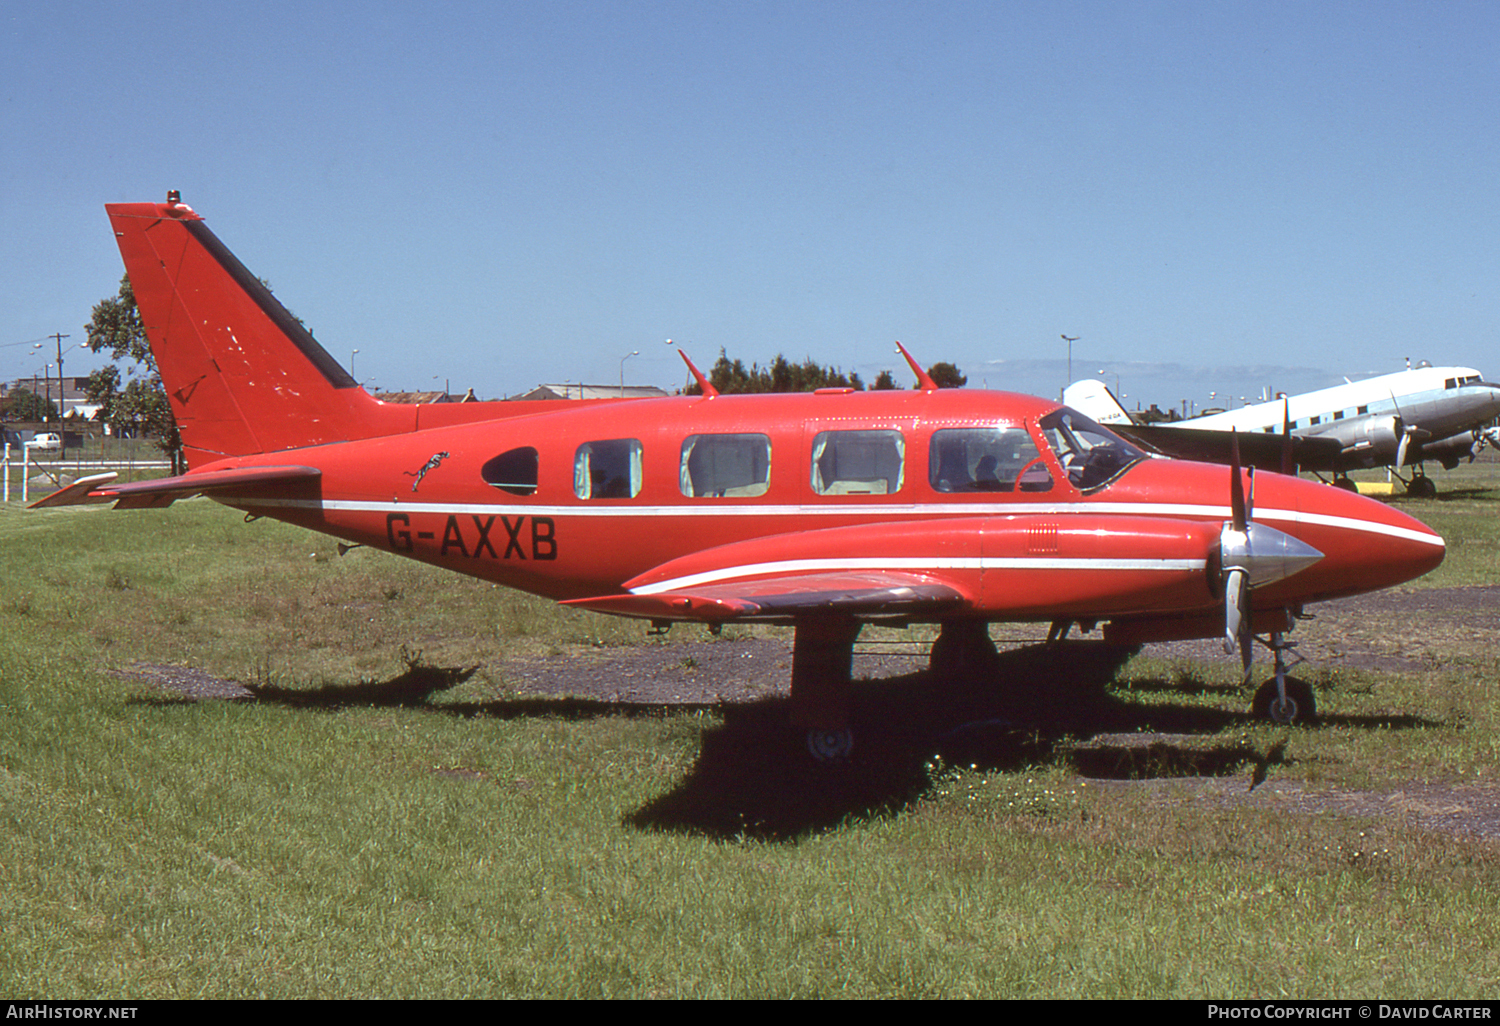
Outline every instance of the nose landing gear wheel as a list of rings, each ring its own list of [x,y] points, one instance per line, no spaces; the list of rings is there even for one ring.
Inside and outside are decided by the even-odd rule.
[[[1255,718],[1267,720],[1283,725],[1306,724],[1314,722],[1316,718],[1316,707],[1312,687],[1306,682],[1298,678],[1287,676],[1285,680],[1285,701],[1280,698],[1275,677],[1269,679],[1257,689],[1252,704],[1252,714]]]

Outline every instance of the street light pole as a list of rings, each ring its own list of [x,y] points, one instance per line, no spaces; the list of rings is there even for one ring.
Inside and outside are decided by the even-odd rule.
[[[620,376],[619,395],[622,399],[624,396],[624,381],[623,370],[625,361],[632,357],[639,355],[639,351],[633,351],[620,359]]]
[[[1068,343],[1068,352],[1067,381],[1064,385],[1073,383],[1072,360],[1072,343],[1078,340],[1081,337],[1070,337],[1063,334],[1059,336]]]

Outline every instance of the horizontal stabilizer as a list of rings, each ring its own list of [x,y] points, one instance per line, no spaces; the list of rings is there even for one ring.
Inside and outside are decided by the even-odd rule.
[[[32,504],[31,508],[88,504],[116,501],[116,508],[144,508],[170,505],[175,500],[201,494],[211,494],[252,487],[304,482],[320,477],[321,470],[304,466],[248,467],[189,474],[115,485],[116,474],[110,473],[87,477]]]
[[[31,504],[29,508],[36,508],[100,503],[110,501],[108,496],[101,494],[95,490],[118,478],[118,473],[108,472],[102,474],[85,477]]]
[[[631,593],[574,600],[563,603],[597,611],[644,618],[714,622],[733,620],[784,620],[815,613],[834,613],[871,618],[921,615],[966,605],[964,593],[927,575],[892,573],[815,572],[643,594]]]

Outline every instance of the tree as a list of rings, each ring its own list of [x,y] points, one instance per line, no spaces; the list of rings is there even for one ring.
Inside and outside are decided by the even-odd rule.
[[[90,374],[87,386],[88,401],[100,404],[99,417],[119,436],[132,436],[144,433],[154,437],[171,459],[174,474],[183,471],[181,439],[137,307],[128,275],[122,277],[117,296],[105,299],[94,307],[91,320],[86,326],[87,344],[95,354],[107,350],[116,364]],[[131,379],[121,389],[121,375],[118,363],[128,359],[124,376]]]
[[[28,389],[18,388],[10,392],[6,401],[6,412],[9,417],[21,421],[48,421],[58,418],[55,403]]]
[[[900,387],[895,380],[893,374],[888,370],[881,370],[871,387],[871,390],[896,390]]]
[[[864,386],[857,373],[845,373],[836,367],[821,367],[808,356],[802,364],[795,364],[779,353],[768,368],[754,364],[747,370],[741,360],[730,360],[723,348],[708,377],[712,385],[722,394],[802,392],[825,388],[851,388],[863,391]],[[684,390],[686,394],[701,394],[699,387],[695,381]]]
[[[928,374],[939,388],[960,388],[965,386],[968,378],[961,374],[955,364],[947,362],[938,362],[928,367]]]

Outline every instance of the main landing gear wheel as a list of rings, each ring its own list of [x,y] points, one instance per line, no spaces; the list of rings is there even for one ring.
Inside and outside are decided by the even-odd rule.
[[[1438,492],[1436,486],[1432,479],[1424,475],[1417,475],[1408,483],[1406,491],[1408,495],[1419,498],[1434,498]]]
[[[853,736],[851,728],[845,727],[837,730],[809,730],[806,739],[808,751],[816,762],[823,764],[841,763],[849,760],[853,747]]]
[[[1332,483],[1334,487],[1350,492],[1357,493],[1358,489],[1356,483],[1346,476],[1335,477]]]
[[[1314,722],[1316,718],[1316,707],[1312,686],[1299,678],[1287,676],[1284,681],[1286,697],[1284,701],[1279,698],[1276,678],[1269,679],[1258,688],[1252,701],[1252,713],[1255,718],[1268,720],[1283,725],[1306,724]]]

